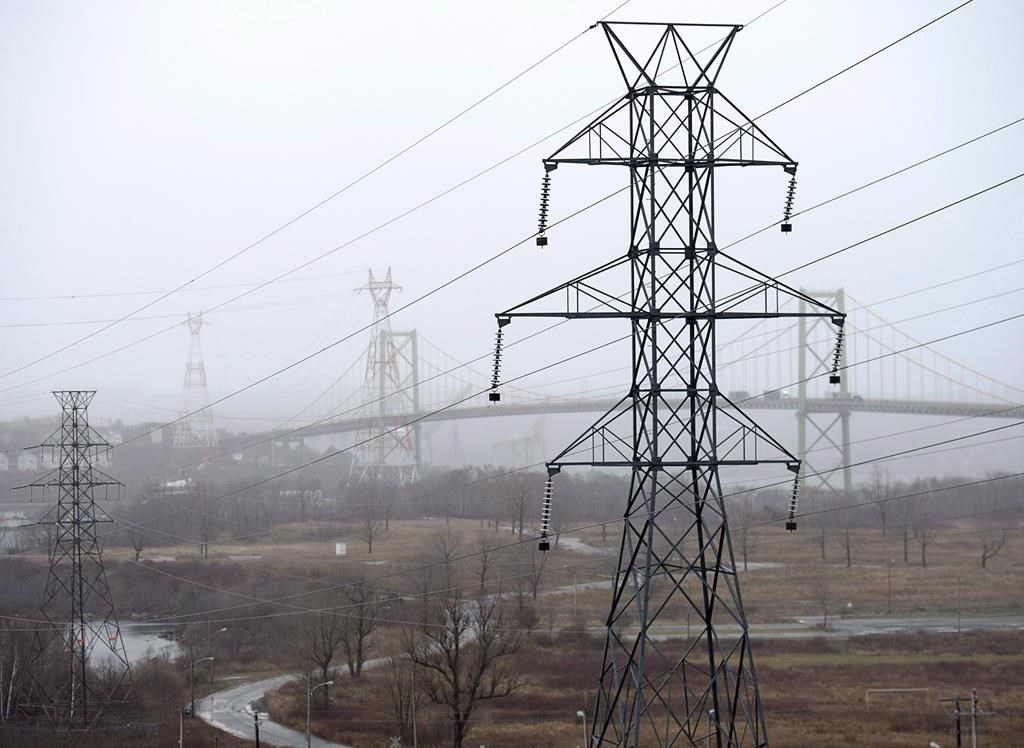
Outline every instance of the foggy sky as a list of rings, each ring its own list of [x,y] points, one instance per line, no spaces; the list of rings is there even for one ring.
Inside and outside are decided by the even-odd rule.
[[[594,22],[617,3],[240,2],[5,2],[0,5],[0,95],[6,103],[0,127],[0,240],[7,261],[0,282],[2,369],[6,373],[89,332],[121,315],[198,274],[268,233],[426,133]],[[342,244],[621,95],[622,85],[602,34],[593,30],[450,127],[288,229],[134,319],[36,365],[0,378],[0,419],[53,413],[52,388],[96,388],[95,419],[170,420],[180,405],[189,334],[181,326],[88,365],[78,366],[230,298],[262,281]],[[1024,115],[1019,71],[1024,70],[1024,9],[1012,0],[979,0],[933,27],[759,122],[800,164],[798,210]],[[541,159],[568,138],[568,130],[425,208],[210,316],[202,340],[211,394],[219,398],[370,322],[370,302],[353,292],[370,268],[392,267],[402,304],[530,234],[535,228]],[[721,89],[749,115],[758,114],[932,18],[956,3],[790,0],[739,34],[720,82]],[[792,285],[846,290],[868,303],[1021,257],[1023,180],[790,277]],[[394,319],[460,360],[490,350],[495,313],[623,252],[627,238],[627,203],[619,198],[553,231],[548,249],[528,244]],[[791,236],[770,231],[736,249],[739,257],[770,273],[787,269],[1016,174],[1023,168],[1022,124],[961,151],[798,219]],[[218,407],[232,429],[291,414],[350,363],[366,344],[364,335]],[[783,174],[743,172],[719,181],[718,238],[726,243],[779,218],[784,196]],[[936,346],[943,353],[1016,386],[1024,386],[1021,321]],[[772,2],[632,2],[613,18],[620,20],[747,22]],[[878,307],[893,320],[1022,286],[1021,266]],[[627,330],[570,325],[518,347],[505,372],[511,377]],[[922,341],[1016,313],[1024,295],[1012,295],[907,323],[901,327]],[[625,172],[578,168],[555,174],[551,213],[556,219],[623,184]],[[537,383],[582,376],[595,387],[618,379],[597,373],[624,363],[613,350],[537,376]],[[536,330],[517,321],[514,336]]]

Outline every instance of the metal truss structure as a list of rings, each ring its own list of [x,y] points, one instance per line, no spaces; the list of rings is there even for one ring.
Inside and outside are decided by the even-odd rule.
[[[843,496],[851,496],[852,480],[850,440],[851,395],[847,376],[841,379],[838,390],[831,390],[829,398],[818,398],[814,409],[808,407],[809,384],[815,379],[832,371],[837,363],[833,356],[823,355],[811,342],[827,323],[823,319],[802,317],[798,324],[798,395],[797,408],[798,430],[798,454],[802,462],[805,484],[820,486]],[[843,289],[824,291],[802,290],[806,295],[831,306],[845,314],[845,293]],[[838,370],[846,369],[846,347],[839,347]],[[801,300],[801,311],[807,308],[807,303]]]
[[[203,360],[200,336],[200,332],[205,322],[201,312],[194,316],[190,315],[184,324],[188,327],[190,334],[190,347],[184,382],[184,401],[183,412],[177,423],[174,436],[174,448],[209,448],[218,446],[218,438],[211,409],[205,367]]]
[[[621,320],[631,324],[632,384],[616,404],[550,462],[541,532],[550,514],[551,477],[567,466],[623,467],[632,472],[589,746],[767,746],[767,735],[735,565],[720,477],[723,468],[773,463],[799,472],[798,460],[719,392],[716,377],[716,331],[720,323],[771,318],[826,318],[841,327],[843,314],[727,255],[716,245],[715,174],[724,167],[776,166],[793,176],[797,163],[715,87],[719,73],[740,26],[725,25],[601,23],[628,91],[544,162],[546,177],[563,163],[622,167],[628,171],[630,192],[629,246],[625,254],[497,315],[499,329],[516,317]],[[550,179],[544,180],[538,245],[544,246]],[[692,620],[694,635],[678,639],[680,628]],[[793,180],[782,229],[789,230]],[[800,311],[786,311],[792,299],[807,305]]]
[[[111,447],[88,423],[87,409],[95,391],[59,391],[54,393],[62,408],[61,426],[40,446],[42,450],[50,450],[57,467],[29,485],[57,490],[57,503],[41,522],[52,527],[49,571],[40,612],[47,624],[35,632],[35,658],[28,670],[32,683],[29,700],[21,705],[26,715],[37,719],[42,713],[58,729],[87,729],[101,721],[121,715],[131,699],[132,678],[102,560],[96,525],[111,520],[101,517],[93,495],[95,488],[120,490],[121,484],[93,466]]]
[[[384,279],[378,281],[370,269],[367,284],[355,290],[369,292],[374,306],[374,316],[366,362],[363,412],[356,435],[355,447],[348,480],[349,486],[364,483],[404,486],[416,481],[419,475],[421,444],[419,423],[407,424],[407,413],[419,413],[419,360],[417,332],[392,332],[390,324],[388,306],[391,293],[402,288],[393,282],[390,266]]]

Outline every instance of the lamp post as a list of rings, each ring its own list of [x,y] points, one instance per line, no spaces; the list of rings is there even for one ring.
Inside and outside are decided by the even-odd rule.
[[[310,688],[310,677],[307,673],[307,703],[306,726],[306,742],[307,748],[311,748],[311,706],[312,694],[319,688],[333,685],[333,680],[326,681]]]
[[[212,657],[205,657],[198,660],[190,660],[190,675],[189,679],[190,687],[190,716],[194,717],[195,711],[194,669],[195,665],[208,661],[212,662],[215,659]]]
[[[213,638],[217,635],[228,631],[228,627],[223,627],[211,634],[208,632],[208,650],[213,657],[213,651],[212,644]],[[210,684],[213,685],[214,681],[214,665],[211,661],[210,672]]]

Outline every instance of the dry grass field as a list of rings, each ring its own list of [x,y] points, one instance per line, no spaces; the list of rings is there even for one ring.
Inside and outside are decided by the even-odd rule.
[[[983,709],[995,713],[981,723],[985,748],[1011,748],[1019,745],[1024,726],[1024,632],[918,636],[907,635],[871,636],[845,640],[758,641],[755,648],[771,743],[786,748],[817,748],[834,745],[880,748],[918,748],[934,741],[944,747],[953,745],[949,736],[953,723],[937,700],[967,693],[977,684]],[[580,746],[583,726],[576,722],[575,711],[589,707],[602,649],[598,638],[535,634],[516,659],[528,678],[523,689],[510,697],[483,704],[466,744],[499,748],[520,748],[524,746]],[[358,684],[345,679],[333,693],[330,709],[315,711],[316,733],[362,748],[374,747],[395,730],[381,672],[368,671]],[[436,707],[425,707],[419,715],[419,744],[425,747],[449,745],[445,715]],[[305,713],[300,686],[275,693],[268,702],[273,714],[299,728]],[[927,689],[903,694],[866,694],[868,689]]]

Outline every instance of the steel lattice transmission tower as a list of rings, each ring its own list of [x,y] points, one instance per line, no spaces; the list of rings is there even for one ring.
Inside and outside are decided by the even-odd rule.
[[[40,447],[51,452],[57,467],[29,486],[57,489],[57,503],[41,522],[52,527],[49,571],[40,613],[48,623],[35,633],[35,659],[28,670],[32,683],[30,700],[21,707],[31,717],[43,712],[53,725],[62,729],[84,729],[124,711],[131,697],[132,678],[102,560],[97,524],[110,521],[94,503],[94,489],[99,487],[120,489],[121,484],[93,466],[109,453],[110,446],[88,423],[87,409],[95,391],[59,391],[54,393],[62,408],[61,425]]]
[[[367,284],[355,290],[369,293],[374,306],[374,315],[366,362],[364,386],[364,403],[348,480],[349,485],[365,483],[402,486],[418,480],[421,447],[419,424],[407,425],[407,413],[419,413],[418,362],[418,344],[416,331],[396,332],[391,330],[388,308],[391,293],[402,288],[393,282],[390,266],[384,280],[378,280],[370,269]]]
[[[824,355],[812,342],[827,324],[826,320],[802,317],[799,321],[798,386],[798,454],[801,459],[806,483],[818,485],[847,498],[852,492],[850,433],[850,399],[854,395],[848,391],[849,378],[842,378],[837,389],[832,391],[829,405],[808,407],[808,385],[816,378],[835,369],[846,370],[846,347],[838,347],[838,361],[833,353]],[[845,293],[843,289],[819,291],[801,289],[804,293],[845,313]],[[806,302],[801,301],[801,309],[806,309]]]
[[[184,380],[184,410],[177,423],[174,438],[174,446],[181,448],[201,447],[206,448],[215,447],[219,444],[211,408],[205,367],[203,360],[200,332],[206,323],[201,312],[194,316],[190,314],[185,323],[190,333],[189,355]]]
[[[719,392],[716,376],[716,329],[721,322],[786,317],[826,317],[841,327],[842,314],[728,255],[716,245],[715,175],[722,167],[777,166],[794,175],[797,163],[717,89],[716,80],[740,26],[601,23],[628,91],[546,160],[538,244],[544,247],[551,172],[563,163],[626,168],[630,187],[629,247],[624,254],[498,315],[499,330],[515,317],[623,320],[631,325],[632,384],[618,403],[548,463],[549,480],[542,514],[541,549],[547,548],[553,475],[572,465],[629,468],[631,479],[589,746],[766,746],[767,737],[720,481],[722,468],[774,463],[799,472],[798,460]],[[664,641],[659,634],[677,637],[690,620],[694,623],[692,637]],[[807,302],[803,311],[781,311],[790,298]],[[781,228],[788,232],[794,179]],[[787,527],[795,529],[795,486]]]

